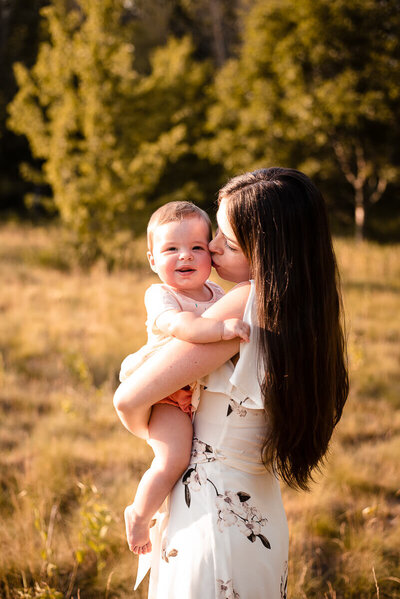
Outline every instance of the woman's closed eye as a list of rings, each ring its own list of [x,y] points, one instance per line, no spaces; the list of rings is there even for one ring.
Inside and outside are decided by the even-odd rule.
[[[233,252],[237,252],[238,250],[239,249],[235,248],[228,243],[227,239],[224,234],[223,234],[219,228],[217,228],[215,234],[213,241],[215,241],[218,237],[222,236],[223,240],[224,246]]]
[[[230,245],[229,244],[225,237],[224,239],[224,243],[225,247],[232,251],[232,252],[236,252],[239,250],[235,248]]]

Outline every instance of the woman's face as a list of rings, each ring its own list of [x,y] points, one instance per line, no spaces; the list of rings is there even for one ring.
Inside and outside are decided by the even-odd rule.
[[[226,207],[228,199],[224,198],[221,202],[217,214],[218,229],[214,238],[209,244],[209,249],[212,256],[212,263],[218,274],[223,279],[237,283],[250,280],[250,269],[248,261],[244,255],[235,236],[227,216]]]

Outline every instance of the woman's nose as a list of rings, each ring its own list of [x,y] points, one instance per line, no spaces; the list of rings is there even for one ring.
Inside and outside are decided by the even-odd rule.
[[[222,253],[222,251],[218,241],[219,234],[217,233],[215,237],[210,241],[208,247],[209,247],[209,251],[213,253]]]

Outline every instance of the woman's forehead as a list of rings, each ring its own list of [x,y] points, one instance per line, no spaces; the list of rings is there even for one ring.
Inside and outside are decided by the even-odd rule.
[[[225,237],[234,237],[233,230],[228,219],[226,207],[226,202],[225,197],[221,202],[218,209],[216,216],[218,224],[219,229]]]
[[[216,215],[216,217],[218,224],[223,223],[228,221],[226,211],[226,202],[223,198],[219,205]]]

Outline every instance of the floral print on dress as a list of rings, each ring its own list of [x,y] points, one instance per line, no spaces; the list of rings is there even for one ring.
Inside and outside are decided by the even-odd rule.
[[[202,486],[208,481],[206,469],[200,464],[215,461],[216,458],[214,452],[211,446],[194,437],[193,440],[191,454],[190,466],[183,475],[182,482],[185,487],[185,500],[188,507],[190,507],[191,499],[191,491],[198,492]]]
[[[169,558],[174,557],[176,557],[178,554],[178,550],[174,549],[169,550],[167,554],[167,552],[165,548],[163,546],[161,553],[161,557],[165,562],[169,563]]]
[[[288,574],[288,563],[289,562],[285,561],[283,567],[283,572],[281,576],[280,589],[280,598],[283,599],[287,599],[287,594]]]
[[[220,532],[224,532],[224,528],[235,525],[248,540],[254,543],[258,538],[264,547],[270,550],[271,546],[267,538],[262,533],[262,527],[267,523],[267,518],[263,517],[259,510],[248,501],[252,498],[247,492],[241,491],[240,492],[228,490],[223,493],[219,492],[215,484],[208,478],[206,468],[200,463],[214,461],[216,453],[211,446],[195,438],[193,443],[192,456],[192,463],[197,459],[197,463],[191,464],[182,477],[182,483],[184,487],[186,505],[190,508],[191,502],[191,493],[200,491],[201,488],[208,483],[212,485],[216,493],[215,503],[217,511],[217,527]]]
[[[213,461],[216,459],[213,450],[211,446],[199,440],[198,438],[194,437],[193,439],[191,453],[191,463],[201,463]]]
[[[208,480],[206,470],[200,465],[196,465],[196,466],[187,470],[183,476],[182,481],[185,487],[185,499],[186,503],[190,508],[191,496],[190,491],[198,492],[201,488]]]
[[[232,413],[240,417],[245,417],[247,414],[247,409],[242,406],[242,402],[243,404],[247,399],[247,398],[239,403],[234,400],[235,399],[230,398],[229,401],[227,412],[226,416],[228,416]]]
[[[234,590],[232,580],[224,581],[220,579],[217,579],[217,583],[218,599],[240,599],[240,595]]]
[[[249,503],[250,495],[244,492],[239,492],[227,491],[223,494],[218,494],[216,498],[216,504],[218,511],[218,516],[217,527],[222,533],[224,528],[234,525],[253,543],[258,538],[267,549],[271,548],[269,541],[261,532],[262,528],[267,523],[267,518],[263,518],[261,512],[254,506]]]

